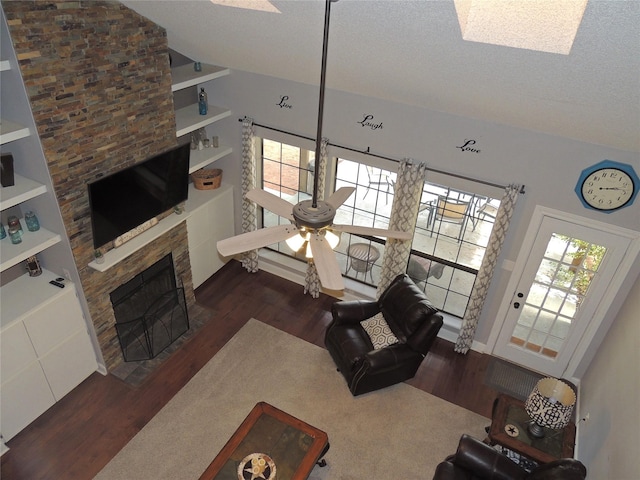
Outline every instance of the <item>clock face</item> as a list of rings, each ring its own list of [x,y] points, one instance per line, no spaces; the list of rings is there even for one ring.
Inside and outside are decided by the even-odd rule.
[[[622,207],[628,203],[633,197],[636,186],[633,180],[629,174],[623,170],[611,167],[598,169],[589,174],[582,182],[581,191],[582,197],[587,204],[593,208],[600,210],[614,210]]]

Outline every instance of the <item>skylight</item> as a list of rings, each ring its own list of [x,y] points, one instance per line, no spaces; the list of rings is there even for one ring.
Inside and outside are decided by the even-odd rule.
[[[262,11],[274,13],[282,13],[268,0],[209,0],[213,3],[217,5],[246,9],[251,10]]]
[[[572,46],[588,0],[454,0],[463,39],[469,41],[568,55]]]

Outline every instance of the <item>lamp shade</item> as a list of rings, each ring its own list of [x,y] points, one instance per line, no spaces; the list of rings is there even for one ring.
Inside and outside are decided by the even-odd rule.
[[[576,400],[576,396],[574,390],[568,385],[560,380],[548,377],[540,380],[525,402],[525,410],[532,420],[539,426],[554,429],[561,429],[565,427],[569,424]]]

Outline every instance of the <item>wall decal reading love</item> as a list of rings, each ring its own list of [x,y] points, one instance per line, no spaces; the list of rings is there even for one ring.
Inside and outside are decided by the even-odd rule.
[[[476,140],[470,139],[472,140],[469,140],[465,139],[463,145],[454,147],[461,149],[462,152],[468,152],[479,153],[482,151],[479,149],[474,147],[476,144]]]

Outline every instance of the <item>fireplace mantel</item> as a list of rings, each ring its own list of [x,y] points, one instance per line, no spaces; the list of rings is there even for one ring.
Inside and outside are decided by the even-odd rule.
[[[90,268],[100,272],[105,272],[167,232],[189,218],[193,212],[219,195],[233,187],[227,184],[223,184],[220,188],[212,190],[198,190],[190,183],[189,190],[189,197],[185,204],[184,211],[180,214],[173,213],[158,222],[158,224],[150,228],[117,248],[111,249],[103,255],[104,261],[98,264],[95,260],[88,264]]]

